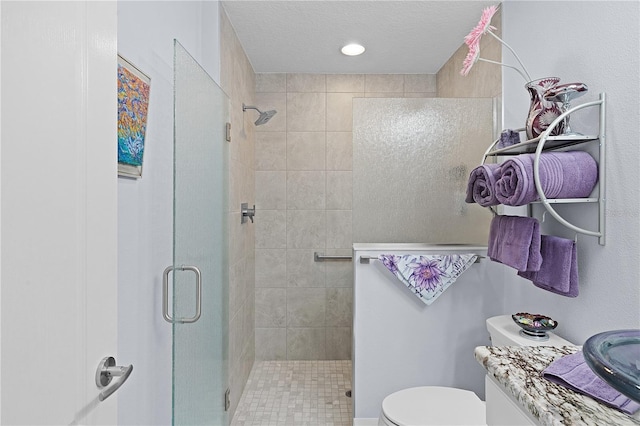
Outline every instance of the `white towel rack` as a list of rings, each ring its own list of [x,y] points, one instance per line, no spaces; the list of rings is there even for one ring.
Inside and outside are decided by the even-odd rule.
[[[503,148],[495,148],[500,139],[495,140],[488,148],[483,156],[482,163],[483,165],[489,157],[506,156],[528,153],[534,153],[534,178],[536,189],[540,199],[537,203],[541,203],[548,212],[560,223],[575,232],[597,237],[600,245],[605,245],[605,212],[606,190],[606,169],[605,154],[606,138],[605,93],[600,93],[598,100],[581,104],[569,109],[557,117],[539,137]],[[539,170],[540,154],[544,151],[556,150],[580,144],[599,141],[598,176],[598,191],[597,197],[564,199],[548,199],[542,189]],[[551,136],[551,132],[567,117],[575,112],[590,107],[599,107],[599,129],[597,135],[585,135],[575,134]],[[575,204],[578,203],[598,203],[599,213],[597,230],[590,230],[579,227],[571,223],[564,218],[553,208],[552,204]],[[524,129],[516,129],[516,131],[524,131]]]

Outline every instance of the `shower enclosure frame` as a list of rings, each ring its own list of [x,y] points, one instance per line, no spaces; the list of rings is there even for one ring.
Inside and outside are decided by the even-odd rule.
[[[226,124],[229,120],[229,99],[219,86],[178,41],[174,39],[174,202],[173,209],[174,227],[173,264],[166,269],[164,275],[163,317],[172,324],[172,425],[201,424],[228,424],[228,350],[229,342],[228,319],[229,282],[228,263],[228,218],[229,214],[228,185],[228,143],[226,139]]]

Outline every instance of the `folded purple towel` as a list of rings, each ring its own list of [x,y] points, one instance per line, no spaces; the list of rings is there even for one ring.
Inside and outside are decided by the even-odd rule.
[[[531,280],[535,286],[547,290],[551,292],[569,297],[577,297],[579,292],[578,284],[577,254],[575,241],[554,236],[542,235],[541,240],[540,252],[542,259],[542,265],[538,271],[519,271],[518,275],[524,278]]]
[[[564,356],[552,362],[542,373],[543,377],[552,382],[568,388],[572,390],[593,398],[607,405],[618,409],[628,414],[632,414],[640,409],[640,404],[631,400],[610,386],[593,372],[586,363],[582,351],[573,354]]]
[[[589,196],[598,180],[598,168],[596,162],[588,153],[581,151],[542,153],[540,157],[540,182],[546,198],[581,198]],[[524,154],[513,157],[501,164],[501,175],[496,184],[496,197],[501,204],[513,206],[524,205],[539,200],[535,185],[533,170],[535,154]]]
[[[487,253],[490,259],[512,267],[520,271],[535,271],[539,270],[542,263],[542,259],[540,253],[540,244],[541,240],[538,221],[534,218],[513,216],[495,216],[491,222]]]
[[[500,165],[496,164],[483,164],[472,170],[469,177],[465,202],[470,203],[475,202],[484,207],[491,206],[499,204],[495,194],[495,188],[496,182],[500,175]]]

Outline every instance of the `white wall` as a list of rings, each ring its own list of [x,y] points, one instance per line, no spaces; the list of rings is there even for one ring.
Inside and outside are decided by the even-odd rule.
[[[510,313],[522,311],[547,313],[559,322],[558,334],[580,345],[590,336],[605,330],[640,327],[640,217],[640,193],[638,171],[640,165],[639,122],[639,65],[640,3],[636,1],[612,1],[586,2],[580,1],[548,2],[507,0],[503,5],[503,37],[518,53],[534,78],[557,76],[565,83],[577,81],[587,83],[590,91],[574,103],[597,99],[599,92],[607,93],[607,211],[606,215],[607,239],[605,248],[599,245],[596,238],[578,235],[578,257],[580,281],[580,295],[576,298],[565,298],[537,288],[513,274],[506,275],[505,311]],[[523,80],[515,73],[505,70],[503,81],[505,128],[523,127],[529,103]],[[595,228],[597,217],[594,209],[582,205],[563,209],[568,220],[581,221],[586,227]],[[566,237],[573,238],[573,234],[561,229],[549,217],[543,225],[543,232],[564,232]],[[503,59],[510,61],[510,53],[503,48]],[[589,126],[578,121],[572,128],[580,132],[579,124]]]
[[[118,249],[119,313],[118,318],[119,348],[118,361],[134,364],[135,370],[127,384],[120,391],[118,424],[149,424],[158,425],[171,423],[171,325],[163,320],[161,312],[161,293],[162,271],[172,263],[173,95],[173,39],[177,38],[182,44],[219,84],[220,78],[219,63],[220,53],[219,42],[218,3],[211,1],[152,2],[148,1],[118,1],[118,51],[151,77],[150,104],[142,179],[134,180],[119,178],[118,183]]]

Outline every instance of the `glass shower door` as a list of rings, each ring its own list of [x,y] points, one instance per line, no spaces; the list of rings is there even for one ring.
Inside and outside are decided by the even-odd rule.
[[[228,425],[228,420],[225,405],[225,393],[228,381],[228,263],[227,257],[228,175],[228,143],[225,138],[225,128],[229,113],[229,99],[215,82],[179,42],[175,41],[174,50],[174,242],[173,266],[164,272],[172,292],[171,314],[173,325],[173,425]]]

